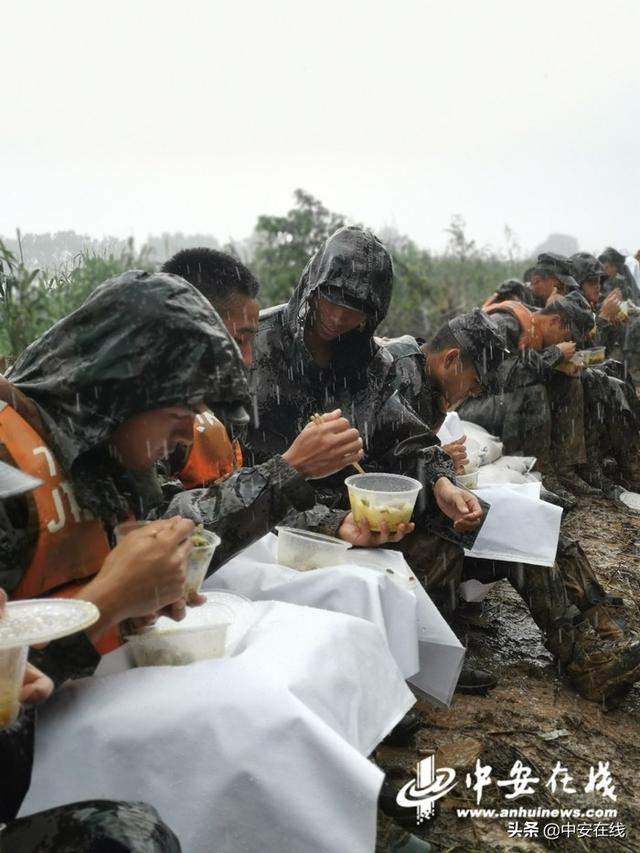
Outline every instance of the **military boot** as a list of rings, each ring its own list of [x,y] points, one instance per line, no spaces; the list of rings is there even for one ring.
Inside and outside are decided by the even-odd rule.
[[[565,487],[572,493],[579,496],[602,496],[602,491],[590,485],[578,475],[575,469],[569,466],[558,467],[558,478],[561,484]]]
[[[561,506],[566,510],[574,509],[578,504],[573,494],[566,489],[560,482],[554,474],[547,474],[543,473],[543,484],[545,489],[557,497]]]
[[[431,845],[397,826],[385,815],[379,810],[378,814],[375,853],[428,853],[433,849]]]
[[[617,487],[615,483],[607,477],[599,463],[594,463],[590,462],[584,465],[577,466],[577,471],[581,479],[587,483],[592,487],[600,491],[606,497],[614,498]]]
[[[622,615],[621,608],[616,607],[609,604],[602,603],[594,606],[583,612],[583,614],[590,623],[600,638],[606,641],[622,642],[629,638],[629,634],[625,632],[625,623]]]
[[[618,703],[640,678],[640,642],[636,640],[605,640],[600,637],[587,619],[573,625],[564,625],[559,629],[565,636],[560,638],[563,653],[559,661],[561,670],[579,694],[585,699],[611,706]],[[569,657],[565,656],[570,647]]]
[[[625,487],[630,491],[636,492],[640,493],[640,456],[635,445],[620,451],[618,459],[622,482]]]

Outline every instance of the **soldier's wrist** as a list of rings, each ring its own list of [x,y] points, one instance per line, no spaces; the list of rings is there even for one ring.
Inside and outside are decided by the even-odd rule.
[[[120,600],[121,596],[103,579],[98,575],[88,584],[84,588],[76,597],[93,603],[100,612],[100,618],[85,632],[92,642],[112,627],[122,621],[126,616],[122,609]]]

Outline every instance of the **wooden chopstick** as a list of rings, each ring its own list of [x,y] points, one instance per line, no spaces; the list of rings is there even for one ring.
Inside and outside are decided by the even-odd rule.
[[[315,413],[310,416],[310,421],[316,425],[320,425],[322,422],[322,417],[320,413]],[[356,462],[350,463],[354,469],[360,474],[364,474],[366,473],[360,464]]]

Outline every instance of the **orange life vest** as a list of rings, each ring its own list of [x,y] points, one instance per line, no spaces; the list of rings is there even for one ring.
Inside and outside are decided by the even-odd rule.
[[[37,537],[33,556],[20,582],[12,592],[12,598],[23,599],[43,596],[74,597],[99,570],[110,551],[110,545],[102,523],[78,505],[72,487],[50,449],[45,445],[40,435],[7,403],[0,401],[0,440],[5,446],[17,468],[43,481],[43,485],[32,492],[37,514]],[[95,646],[102,655],[119,645],[119,631],[115,627],[104,633]]]
[[[196,488],[209,485],[228,476],[243,465],[242,451],[237,440],[232,443],[225,428],[210,410],[206,410],[196,416],[194,424],[194,437],[187,461],[178,477],[186,488]]]
[[[482,310],[489,315],[496,313],[506,313],[510,314],[518,321],[521,331],[518,345],[521,350],[531,349],[540,352],[543,348],[543,336],[535,321],[535,314],[526,306],[522,303],[514,300],[508,300],[498,303],[489,304],[485,303]]]

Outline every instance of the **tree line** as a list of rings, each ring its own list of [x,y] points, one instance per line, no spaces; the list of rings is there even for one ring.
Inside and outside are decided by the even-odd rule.
[[[221,245],[210,235],[165,234],[152,238],[138,249],[132,240],[94,239],[71,232],[41,235],[19,235],[13,240],[0,240],[0,366],[7,366],[31,342],[63,316],[76,309],[99,283],[128,269],[156,270],[165,258],[182,248],[204,245],[228,251],[250,267],[261,283],[260,301],[264,307],[287,301],[308,259],[334,230],[348,222],[345,217],[326,208],[319,200],[303,190],[295,190],[293,207],[284,216],[260,215],[250,239]],[[505,249],[500,252],[481,247],[467,236],[463,218],[454,216],[447,230],[448,240],[445,251],[436,255],[417,245],[412,239],[388,229],[378,234],[392,254],[395,268],[394,292],[389,313],[379,332],[389,336],[406,333],[425,338],[443,321],[482,302],[503,279],[520,276],[527,263],[510,231],[505,229]]]

